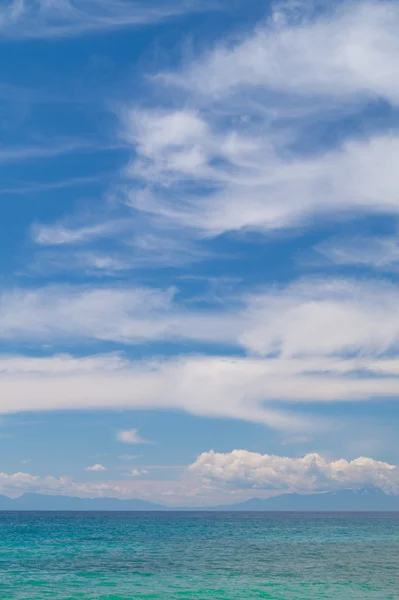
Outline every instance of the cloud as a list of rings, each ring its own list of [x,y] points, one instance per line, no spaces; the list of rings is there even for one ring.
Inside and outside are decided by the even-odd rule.
[[[11,496],[17,496],[26,491],[34,491],[48,493],[55,493],[60,492],[69,484],[70,480],[66,477],[57,478],[52,476],[41,477],[21,472],[9,474],[0,471],[0,490],[5,493]]]
[[[394,77],[399,61],[399,45],[396,33],[399,23],[399,8],[395,2],[356,1],[349,3],[338,3],[314,12],[308,10],[310,3],[297,3],[298,10],[291,14],[285,9],[289,4],[275,3],[272,18],[257,26],[254,31],[240,39],[222,43],[195,61],[183,68],[181,73],[171,73],[161,75],[170,83],[214,97],[225,96],[243,88],[264,89],[273,92],[299,95],[314,99],[321,96],[326,103],[346,102],[352,98],[376,96],[383,97],[394,103],[398,102],[399,96]]]
[[[42,248],[36,253],[31,270],[40,272],[65,271],[102,275],[112,275],[128,270],[166,266],[179,267],[211,257],[211,253],[182,233],[177,233],[172,237],[161,231],[157,231],[146,219],[132,219],[127,215],[123,218],[117,219],[104,217],[101,222],[93,222],[89,215],[85,223],[72,225],[66,222],[47,224],[36,223],[31,227],[32,240]],[[107,245],[106,250],[98,244],[105,240]]]
[[[138,429],[131,429],[127,430],[118,432],[117,437],[118,441],[128,444],[146,444],[151,443],[140,436]]]
[[[396,33],[399,22],[399,8],[393,1],[363,2],[355,1],[317,10],[309,9],[309,3],[296,3],[296,11],[287,10],[287,3],[277,3],[268,19],[258,24],[251,32],[217,44],[210,50],[179,65],[172,72],[160,72],[151,78],[157,101],[150,110],[128,102],[116,110],[120,118],[119,139],[132,147],[132,157],[114,191],[133,221],[137,218],[140,222],[126,238],[124,251],[101,252],[95,247],[85,254],[60,250],[59,255],[41,256],[53,268],[82,270],[87,273],[112,274],[139,267],[166,265],[178,266],[210,257],[204,249],[207,239],[227,232],[270,231],[368,214],[398,214],[399,208],[396,192],[399,183],[395,157],[399,150],[399,138],[395,128],[387,130],[380,121],[362,114],[369,104],[386,103],[381,112],[398,104],[399,97],[394,77],[399,65],[399,46]],[[94,216],[77,229],[57,224],[45,226],[36,237],[38,243],[63,245],[97,240],[105,232]],[[96,6],[108,14],[127,10],[127,3],[110,2],[106,11],[102,0],[96,0]],[[362,123],[362,127],[355,128],[334,126],[338,120],[348,116]],[[338,135],[332,141],[331,130],[335,127]],[[68,14],[76,15],[76,10],[67,9]],[[137,10],[137,2],[128,9]]]
[[[103,223],[99,223],[94,225],[79,227],[68,227],[62,224],[54,224],[50,225],[36,224],[32,227],[32,233],[34,241],[40,245],[51,246],[74,244],[79,244],[87,242],[91,240],[114,235],[122,228],[121,222],[112,222],[108,221]]]
[[[33,182],[26,182],[19,185],[15,185],[8,187],[4,187],[0,189],[0,193],[5,194],[15,194],[17,195],[51,191],[52,190],[68,188],[74,188],[96,184],[101,181],[107,180],[110,175],[103,172],[100,174],[91,176],[75,177],[76,178],[70,177],[66,179],[55,181],[46,181],[41,183]]]
[[[323,356],[337,356],[349,352],[360,356],[367,354],[378,356],[399,350],[399,287],[396,283],[377,279],[362,280],[342,279],[319,279],[307,278],[282,286],[274,286],[232,296],[231,291],[222,295],[216,303],[200,308],[180,300],[177,289],[136,288],[121,286],[51,286],[42,288],[5,291],[0,295],[0,339],[38,343],[110,341],[129,345],[160,340],[202,342],[225,345],[251,355],[288,357]]]
[[[318,454],[308,454],[301,458],[293,458],[249,452],[245,450],[235,450],[229,453],[203,452],[189,468],[190,472],[199,477],[207,484],[226,485],[233,488],[248,487],[254,489],[262,489],[292,492],[305,492],[328,491],[340,489],[360,488],[365,486],[372,485],[382,489],[388,493],[399,493],[399,473],[396,466],[369,458],[361,457],[351,461],[344,459],[330,461]]]
[[[363,124],[362,112],[366,105],[382,101],[397,105],[399,97],[394,75],[399,67],[399,46],[396,33],[399,22],[399,9],[395,2],[342,2],[332,11],[320,11],[311,17],[287,16],[279,5],[269,21],[258,26],[243,39],[223,43],[172,72],[158,74],[153,80],[158,96],[164,100],[151,110],[143,110],[134,106],[120,111],[121,137],[134,146],[134,155],[126,170],[131,179],[125,190],[127,204],[158,219],[161,226],[190,231],[194,237],[216,236],[225,232],[254,230],[264,232],[335,218],[350,218],[358,214],[397,214],[399,209],[396,192],[399,183],[395,157],[399,149],[399,139],[395,129],[387,131],[370,118],[362,136],[354,135],[352,128],[341,129],[336,142],[317,143],[309,135],[313,126],[327,133],[321,139],[328,139],[328,132],[339,117],[356,115]]]
[[[208,124],[203,116],[203,130],[195,131],[195,137],[182,138],[178,143],[165,137],[163,143],[153,144],[151,128],[139,131],[140,137],[137,141],[138,158],[129,166],[128,173],[132,178],[141,180],[146,188],[144,192],[133,186],[127,194],[126,202],[137,210],[153,215],[169,226],[188,228],[197,236],[216,236],[224,232],[243,230],[265,231],[296,226],[319,219],[331,218],[338,215],[350,218],[359,213],[397,214],[399,210],[396,191],[399,182],[395,158],[399,149],[399,138],[394,134],[387,135],[381,134],[364,139],[345,141],[338,148],[324,149],[316,154],[304,156],[287,148],[277,148],[268,130],[258,123],[246,127],[226,129],[225,123]],[[153,117],[154,125],[159,122],[160,116],[156,113]],[[165,120],[177,117],[176,113],[171,113]]]
[[[340,127],[336,142],[312,143],[310,132],[321,127],[321,140],[331,139],[328,132],[340,117],[355,115],[364,124],[362,113],[366,105],[382,101],[396,106],[399,98],[395,78],[399,62],[399,47],[396,32],[399,21],[399,9],[395,2],[355,2],[314,11],[304,3],[296,3],[296,11],[287,10],[287,4],[276,3],[269,19],[258,24],[251,32],[217,44],[210,50],[176,67],[173,72],[161,72],[152,78],[158,104],[149,110],[127,103],[117,110],[120,120],[119,139],[132,146],[132,158],[114,192],[134,221],[137,217],[141,222],[124,241],[124,248],[105,253],[94,246],[87,252],[71,252],[62,247],[68,244],[93,243],[104,235],[116,235],[94,216],[80,227],[70,227],[61,223],[38,226],[34,233],[37,243],[44,245],[59,245],[60,253],[39,256],[52,269],[78,269],[91,274],[117,274],[130,269],[152,265],[177,266],[210,257],[203,246],[207,239],[228,232],[255,230],[266,234],[272,230],[312,224],[320,220],[350,218],[360,214],[397,214],[399,210],[396,192],[399,183],[395,157],[399,150],[399,138],[395,129],[387,131],[378,120],[368,117],[362,135],[354,135],[354,129]],[[82,26],[93,27],[112,22],[113,15],[123,15],[123,23],[129,23],[129,15],[143,7],[142,3],[95,0],[95,9],[90,12],[84,0],[73,6],[66,0],[50,3],[13,3],[12,22],[17,23],[37,13],[42,21],[57,15],[57,28],[74,19]],[[158,11],[161,5],[152,3],[151,10]]]
[[[276,429],[306,435],[311,431],[321,431],[332,426],[318,417],[316,411],[303,413],[300,405],[312,406],[329,403],[368,402],[382,398],[396,400],[399,393],[399,362],[397,358],[376,359],[371,357],[345,358],[242,358],[202,356],[182,356],[168,359],[131,361],[115,355],[83,357],[55,356],[47,358],[3,357],[0,361],[0,394],[3,399],[0,410],[4,414],[23,412],[71,410],[181,410],[197,416],[243,420],[261,423]]]
[[[156,314],[160,316],[170,311],[174,293],[173,289],[156,291],[146,288],[121,289],[104,287],[98,289],[87,287],[76,288],[66,287],[21,291],[16,290],[0,297],[0,303],[5,310],[0,321],[0,338],[24,338],[27,333],[35,338],[58,340],[72,338],[114,339],[121,338],[142,340],[160,336],[159,327],[164,328],[165,323],[152,321]],[[102,320],[101,332],[97,330]]]
[[[70,0],[6,0],[0,11],[0,32],[4,37],[15,38],[52,38],[76,36],[92,31],[92,32],[137,26],[159,21],[191,11],[198,8],[196,3],[190,0],[184,0],[180,2],[154,0],[149,6],[148,2],[140,0],[78,0],[74,2]]]
[[[140,469],[132,469],[132,470],[130,473],[131,476],[136,477],[140,477],[144,475],[148,474],[148,471],[143,469],[139,470]]]
[[[15,497],[27,491],[48,494],[84,497],[140,498],[173,506],[209,506],[241,501],[255,496],[264,498],[281,492],[313,493],[349,489],[357,489],[372,485],[390,494],[399,494],[398,466],[363,456],[353,460],[344,459],[330,460],[318,454],[310,454],[297,458],[254,453],[244,450],[236,450],[227,453],[204,452],[174,480],[156,480],[141,476],[149,474],[145,469],[132,469],[129,479],[77,482],[69,477],[39,476],[26,473],[0,473],[0,493]]]
[[[162,339],[184,339],[218,341],[234,340],[229,332],[233,324],[230,317],[211,312],[207,315],[197,310],[189,311],[175,299],[177,292],[174,288],[164,289],[118,286],[50,286],[45,288],[18,290],[0,293],[0,306],[2,310],[0,318],[0,339],[39,340],[45,341],[104,340],[130,344]]]
[[[240,337],[241,345],[256,353],[265,355],[276,353],[281,356],[322,356],[347,353],[380,355],[388,351],[396,351],[398,347],[399,331],[396,326],[397,318],[396,299],[397,287],[386,281],[331,279],[311,279],[299,281],[287,286],[249,297],[245,314],[246,322]]]
[[[92,145],[83,141],[73,141],[65,142],[60,141],[57,145],[46,146],[42,145],[33,146],[28,144],[18,147],[0,147],[0,164],[5,163],[52,158],[69,154],[74,154],[98,151],[99,150]]]
[[[94,465],[86,467],[85,470],[87,471],[98,472],[102,472],[107,470],[107,468],[100,464],[94,464]]]
[[[356,235],[350,238],[334,238],[323,242],[316,246],[315,250],[334,264],[339,265],[350,265],[368,267],[385,271],[397,271],[399,262],[399,241],[397,236],[364,236]]]
[[[118,458],[122,460],[128,460],[126,461],[135,460],[138,458],[143,457],[141,456],[143,455],[122,454],[124,455],[119,455]]]

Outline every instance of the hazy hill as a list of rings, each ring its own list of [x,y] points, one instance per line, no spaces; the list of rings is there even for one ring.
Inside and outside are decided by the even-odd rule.
[[[140,499],[122,500],[110,498],[93,498],[95,499],[29,493],[14,499],[10,499],[6,496],[0,496],[0,511],[135,511],[169,511],[173,510],[226,511],[399,511],[399,496],[389,495],[377,488],[365,488],[358,490],[345,490],[320,494],[284,494],[268,499],[260,499],[254,498],[238,504],[210,507],[190,508],[184,507],[175,509],[171,509],[165,506]]]

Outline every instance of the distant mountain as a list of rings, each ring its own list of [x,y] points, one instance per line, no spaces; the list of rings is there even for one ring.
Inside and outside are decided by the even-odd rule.
[[[245,511],[346,511],[399,511],[399,496],[393,495],[388,495],[378,488],[371,487],[358,490],[344,490],[333,492],[313,494],[299,494],[295,493],[285,494],[266,499],[251,499],[247,501],[229,506],[218,506],[216,510]]]
[[[174,509],[158,504],[139,499],[123,500],[108,498],[84,498],[50,495],[34,494],[36,493],[26,494],[14,499],[4,496],[0,496],[0,511],[186,511],[231,511],[238,512],[249,511],[265,512],[284,511],[302,512],[319,511],[399,511],[399,496],[388,495],[378,488],[371,487],[358,490],[345,490],[333,492],[314,494],[284,494],[268,499],[260,499],[254,498],[242,503],[221,506],[192,508],[183,507]]]
[[[32,493],[28,493],[14,499],[11,499],[5,496],[0,496],[0,510],[31,511],[159,511],[166,510],[166,507],[154,503],[139,499],[122,500],[110,498],[83,498],[54,495],[45,495]]]

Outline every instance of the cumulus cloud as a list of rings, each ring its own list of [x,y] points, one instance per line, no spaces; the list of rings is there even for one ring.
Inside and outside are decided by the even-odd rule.
[[[131,429],[127,430],[118,432],[117,437],[118,441],[128,444],[146,444],[151,443],[140,436],[138,429]]]
[[[5,493],[16,496],[27,491],[34,491],[48,493],[56,493],[60,492],[71,483],[68,477],[58,477],[48,476],[42,477],[22,472],[18,472],[9,474],[0,471],[0,490]]]
[[[255,453],[244,450],[235,450],[228,453],[204,452],[174,480],[146,478],[147,469],[131,469],[129,478],[118,480],[107,479],[100,482],[78,482],[68,477],[38,476],[27,473],[0,473],[0,493],[15,497],[28,491],[49,494],[86,497],[141,498],[174,506],[193,506],[222,504],[240,501],[256,496],[264,498],[277,493],[313,493],[374,486],[390,494],[399,494],[398,466],[363,456],[353,460],[343,459],[329,460],[318,454],[308,454],[299,458],[295,458]]]
[[[131,476],[136,477],[140,477],[144,475],[148,474],[148,471],[144,469],[132,469],[130,473]]]
[[[235,450],[229,453],[203,452],[189,468],[190,472],[201,477],[204,482],[209,484],[214,483],[239,488],[245,487],[292,492],[304,492],[327,491],[342,489],[359,488],[370,485],[380,488],[389,493],[399,493],[399,474],[396,466],[385,462],[377,461],[371,458],[361,457],[351,461],[344,459],[330,461],[318,454],[308,454],[300,458],[293,458],[249,452],[245,450]]]
[[[85,470],[87,471],[98,472],[102,472],[107,470],[107,468],[100,464],[94,464],[94,465],[86,467]]]

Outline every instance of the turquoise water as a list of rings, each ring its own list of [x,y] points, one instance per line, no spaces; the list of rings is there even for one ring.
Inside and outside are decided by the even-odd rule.
[[[143,599],[226,599],[267,598],[283,600],[326,598],[355,599],[399,599],[399,514],[358,515],[316,514],[138,513],[0,513],[0,598],[5,599]]]

